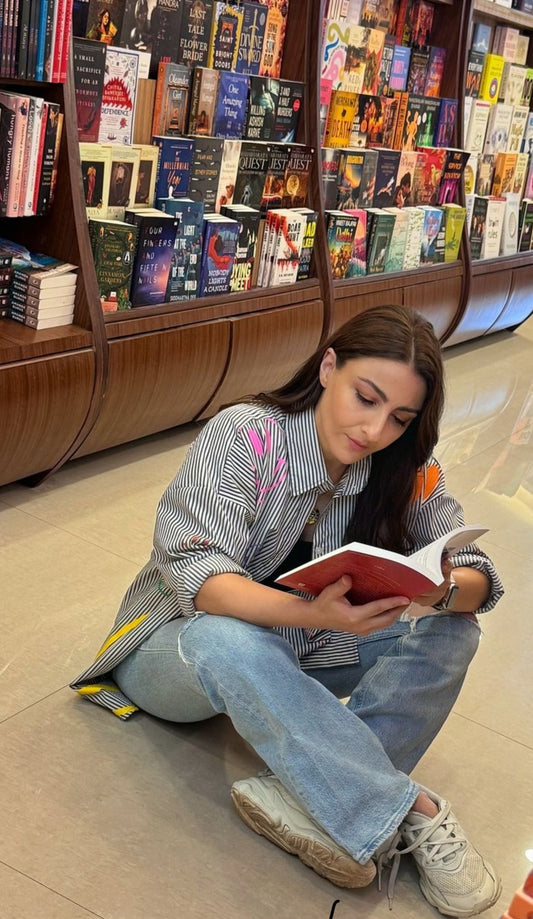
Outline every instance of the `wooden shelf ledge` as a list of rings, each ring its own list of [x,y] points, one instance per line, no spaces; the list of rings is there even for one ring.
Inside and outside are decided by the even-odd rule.
[[[475,13],[480,14],[494,20],[502,21],[511,25],[527,29],[533,29],[533,15],[522,13],[514,9],[504,7],[494,2],[494,0],[474,0],[473,8]]]
[[[146,333],[235,317],[321,299],[319,280],[311,279],[288,287],[256,288],[249,291],[229,296],[221,296],[198,298],[194,300],[160,305],[156,307],[135,307],[131,310],[104,314],[104,319],[108,340]]]
[[[13,320],[5,319],[0,319],[0,364],[25,360],[93,347],[93,338],[92,333],[75,325],[63,326],[42,330],[35,330]]]

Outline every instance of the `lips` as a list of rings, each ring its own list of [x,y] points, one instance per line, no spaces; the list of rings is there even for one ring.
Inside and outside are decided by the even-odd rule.
[[[368,445],[358,441],[346,435],[350,445],[354,449],[363,451],[368,449]]]

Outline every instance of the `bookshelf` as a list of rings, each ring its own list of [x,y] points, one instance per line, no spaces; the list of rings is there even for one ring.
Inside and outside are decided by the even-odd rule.
[[[517,325],[531,313],[533,253],[474,263],[464,242],[457,262],[425,266],[413,271],[333,281],[323,223],[319,221],[311,278],[285,288],[256,288],[248,292],[108,314],[102,314],[89,241],[79,158],[72,65],[65,86],[3,79],[0,84],[7,89],[28,89],[60,104],[65,116],[56,197],[50,216],[0,220],[0,234],[80,265],[74,325],[36,332],[9,320],[0,320],[0,393],[4,432],[0,444],[0,485],[22,478],[36,485],[69,460],[214,414],[223,405],[248,393],[279,385],[308,355],[327,333],[358,312],[383,303],[402,303],[422,312],[432,321],[442,342],[451,344]],[[298,140],[319,147],[319,105],[320,41],[325,0],[291,0],[282,76],[305,81],[307,89]],[[450,51],[441,94],[459,98],[461,125],[467,55],[473,22],[478,19],[514,24],[533,33],[533,18],[482,0],[435,0],[435,38]],[[315,157],[311,178],[309,204],[323,212],[324,206],[319,156]],[[148,80],[143,90],[147,113],[154,83]]]
[[[464,274],[464,284],[462,308],[447,338],[446,344],[455,344],[498,331],[516,328],[531,314],[531,291],[533,284],[533,251],[519,253],[494,259],[472,260],[469,244],[463,244]],[[528,67],[533,65],[533,15],[528,15],[500,5],[490,0],[468,0],[465,4],[465,19],[460,51],[460,78],[458,82],[459,114],[459,125],[463,124],[462,103],[464,99],[467,55],[470,47],[474,22],[483,22],[493,26],[500,24],[517,28],[528,33],[531,39],[527,62]],[[459,134],[459,141],[464,141],[463,136]]]

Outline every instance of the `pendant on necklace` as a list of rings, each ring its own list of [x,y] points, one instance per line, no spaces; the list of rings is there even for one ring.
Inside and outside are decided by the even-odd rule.
[[[318,508],[314,508],[310,513],[306,521],[306,525],[316,525],[319,519],[320,513]]]

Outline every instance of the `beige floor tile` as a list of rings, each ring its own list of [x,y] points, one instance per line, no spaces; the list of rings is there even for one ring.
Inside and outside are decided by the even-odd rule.
[[[3,779],[0,795],[3,829],[0,840],[1,861],[105,919],[166,919],[170,916],[272,919],[298,916],[327,919],[335,899],[340,899],[336,919],[353,915],[383,919],[390,915],[384,895],[373,886],[361,892],[338,890],[241,824],[229,801],[230,782],[257,769],[258,761],[222,719],[202,726],[176,727],[140,715],[125,725],[92,705],[61,692],[0,726],[0,760]],[[533,752],[454,716],[418,770],[418,779],[452,798],[465,826],[489,858],[497,862],[506,882],[503,903],[523,880],[525,869],[524,850],[533,844],[528,817],[533,801]],[[418,890],[414,868],[403,865],[394,904],[395,919],[436,918]],[[502,913],[498,906],[485,914],[486,919],[494,919]],[[511,762],[514,782],[506,781]]]
[[[0,914],[3,919],[29,919],[33,917],[37,919],[94,919],[95,913],[87,911],[69,900],[29,878],[3,865],[0,865]]]
[[[530,562],[512,552],[488,545],[488,552],[494,558],[508,592],[495,609],[481,618],[483,634],[478,652],[469,670],[466,682],[455,708],[462,716],[485,726],[498,734],[509,737],[533,750],[533,674],[531,662],[530,617],[530,601],[533,596],[533,573]]]
[[[0,643],[0,720],[37,701],[75,677],[92,659],[112,623],[122,595],[137,571],[136,565],[54,527],[17,509],[4,505],[0,510],[0,576],[2,609],[7,614],[2,617],[2,639]]]
[[[4,486],[0,491],[0,500],[17,507],[34,516],[141,565],[146,562],[150,552],[153,528],[157,504],[165,487],[175,475],[184,458],[190,443],[200,429],[200,425],[189,425],[174,431],[162,433],[138,442],[78,460],[66,465],[53,477],[34,490],[18,484]]]

